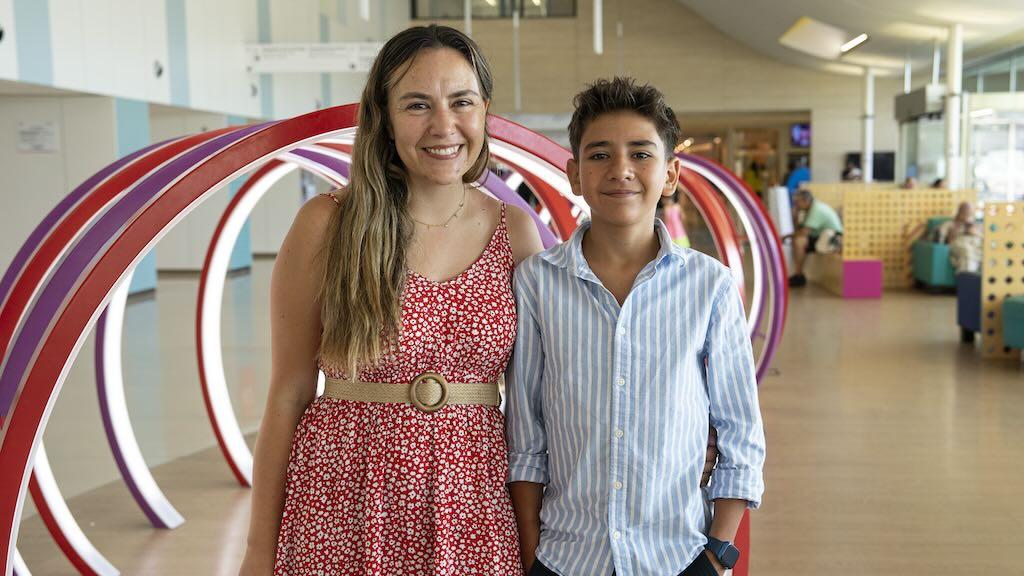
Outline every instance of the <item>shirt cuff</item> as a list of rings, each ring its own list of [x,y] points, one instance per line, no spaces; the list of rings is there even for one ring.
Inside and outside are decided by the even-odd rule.
[[[749,469],[715,469],[712,475],[711,483],[708,490],[708,496],[711,500],[722,499],[730,499],[747,500],[749,509],[757,509],[760,505],[764,487],[762,472]]]
[[[508,483],[523,481],[547,485],[549,481],[549,477],[547,469],[547,454],[509,454],[509,464]]]

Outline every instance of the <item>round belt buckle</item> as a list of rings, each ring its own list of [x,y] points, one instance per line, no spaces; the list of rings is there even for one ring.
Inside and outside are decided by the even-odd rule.
[[[449,398],[449,391],[448,382],[445,377],[439,374],[430,372],[426,372],[414,378],[410,384],[410,401],[414,407],[425,413],[433,413],[447,405]],[[417,395],[418,385],[428,381],[435,381],[441,388],[441,397],[437,402],[428,405],[422,402]]]

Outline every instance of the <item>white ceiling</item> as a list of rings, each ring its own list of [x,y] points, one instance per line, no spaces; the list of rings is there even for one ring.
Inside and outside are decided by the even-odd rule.
[[[944,49],[948,26],[960,22],[964,27],[965,62],[1024,41],[1024,0],[678,0],[728,36],[751,47],[761,53],[787,63],[840,73],[860,74],[864,65],[880,68],[881,73],[902,74],[904,60],[909,53],[915,69],[930,67],[934,40],[940,39]],[[845,30],[851,38],[863,32],[869,34],[870,40],[839,60],[827,61],[781,45],[778,40],[798,19],[805,16]]]

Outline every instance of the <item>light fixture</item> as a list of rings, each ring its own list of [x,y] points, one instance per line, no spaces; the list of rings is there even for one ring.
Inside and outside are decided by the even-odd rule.
[[[864,43],[868,39],[868,35],[865,33],[863,33],[847,42],[840,47],[840,52],[845,54]]]
[[[971,111],[969,115],[972,119],[976,119],[983,118],[995,115],[995,109],[991,108],[978,109],[980,110]]]
[[[536,7],[540,7],[541,5],[541,0],[532,0],[533,5]]]

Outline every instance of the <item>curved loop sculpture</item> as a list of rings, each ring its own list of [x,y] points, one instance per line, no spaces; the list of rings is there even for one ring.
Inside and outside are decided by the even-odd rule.
[[[116,569],[96,552],[67,511],[47,465],[40,438],[52,405],[89,329],[98,322],[97,373],[105,426],[119,465],[125,478],[144,478],[131,491],[154,526],[170,528],[183,521],[154,483],[143,488],[148,472],[139,454],[128,456],[137,472],[125,475],[125,455],[137,449],[123,402],[117,352],[126,289],[132,270],[149,249],[180,219],[225,183],[245,173],[258,169],[228,206],[212,240],[204,266],[197,317],[197,342],[207,410],[221,447],[240,484],[251,480],[251,454],[246,466],[247,449],[231,451],[224,448],[237,426],[226,392],[208,383],[211,372],[224,380],[222,363],[208,361],[214,354],[219,362],[219,314],[211,314],[212,306],[219,307],[227,261],[242,222],[279,172],[301,167],[337,185],[346,182],[351,139],[355,128],[355,104],[310,113],[290,120],[215,131],[156,144],[112,164],[74,190],[35,229],[0,282],[0,467],[21,473],[5,474],[0,483],[0,534],[7,540],[0,553],[3,566],[28,573],[14,547],[25,488],[30,485],[48,527],[81,573],[116,574]],[[546,138],[499,117],[488,118],[494,156],[517,171],[546,208],[559,235],[565,239],[588,209],[570,193],[564,173],[569,152]],[[710,224],[718,251],[743,284],[741,255],[738,242],[719,192],[737,207],[758,256],[756,265],[771,274],[776,263],[765,229],[750,205],[741,186],[691,158],[690,194]],[[526,206],[498,177],[490,174],[481,187],[505,202]],[[558,241],[532,210],[546,247]],[[773,327],[784,319],[784,282],[781,315],[774,308],[768,324]],[[775,304],[781,296],[774,286],[765,292]],[[751,314],[752,329],[762,323],[761,312]],[[34,455],[37,468],[31,483],[27,481]],[[770,361],[771,351],[759,359],[759,370]],[[114,304],[101,319],[100,314],[108,300]],[[754,292],[764,283],[755,277]]]

